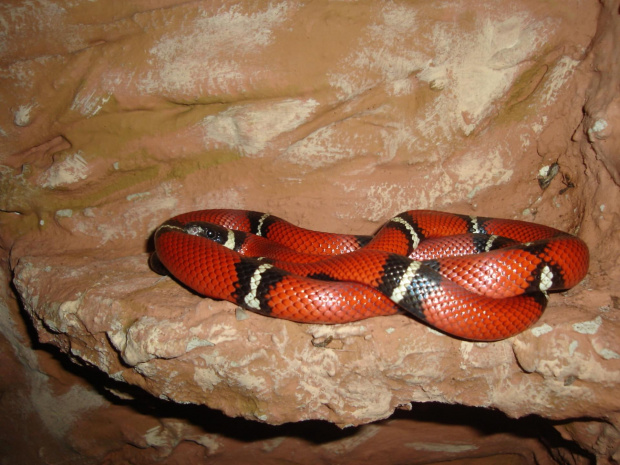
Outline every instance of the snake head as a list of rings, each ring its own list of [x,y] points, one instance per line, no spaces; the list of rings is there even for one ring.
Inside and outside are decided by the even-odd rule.
[[[186,234],[203,237],[225,246],[229,239],[232,231],[219,225],[205,222],[190,222],[183,225],[183,230]]]
[[[175,219],[171,219],[162,224],[155,232],[155,242],[157,242],[159,237],[163,234],[174,232],[205,238],[232,250],[237,250],[245,241],[247,234],[243,232],[229,229],[219,225],[207,222],[199,221],[182,222]]]

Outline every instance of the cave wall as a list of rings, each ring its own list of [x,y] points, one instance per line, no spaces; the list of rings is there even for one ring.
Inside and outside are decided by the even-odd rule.
[[[180,2],[39,1],[1,4],[0,89],[0,243],[3,285],[0,306],[0,409],[12,425],[0,434],[1,454],[14,462],[167,463],[236,463],[248,456],[269,463],[367,463],[380,461],[490,463],[501,459],[513,463],[615,463],[620,460],[618,426],[620,367],[618,307],[619,183],[619,1],[413,2]],[[235,305],[203,299],[148,269],[151,234],[158,224],[177,213],[204,208],[241,208],[268,212],[310,229],[369,234],[391,216],[408,209],[431,209],[540,222],[578,235],[590,246],[591,264],[587,279],[570,291],[553,294],[547,312],[533,328],[509,340],[486,344],[451,339],[402,314],[338,326],[303,325],[236,311]],[[543,189],[539,181],[552,165],[560,169]]]

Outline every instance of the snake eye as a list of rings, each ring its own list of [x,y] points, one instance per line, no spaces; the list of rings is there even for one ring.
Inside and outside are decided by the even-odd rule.
[[[222,244],[226,241],[227,236],[226,229],[216,224],[212,224],[203,222],[193,222],[185,225],[184,232],[190,235],[200,236],[206,239]]]

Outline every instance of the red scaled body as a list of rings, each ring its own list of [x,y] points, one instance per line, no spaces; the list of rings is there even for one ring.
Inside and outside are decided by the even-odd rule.
[[[155,234],[156,253],[163,265],[178,279],[191,288],[209,297],[228,300],[256,312],[301,322],[324,323],[344,323],[374,316],[408,312],[445,333],[472,340],[497,340],[519,333],[537,321],[546,306],[546,291],[572,287],[586,275],[589,260],[587,247],[580,239],[549,227],[519,221],[471,217],[431,211],[410,211],[393,218],[372,237],[333,234],[307,230],[270,215],[238,210],[206,210],[180,215],[163,224]]]

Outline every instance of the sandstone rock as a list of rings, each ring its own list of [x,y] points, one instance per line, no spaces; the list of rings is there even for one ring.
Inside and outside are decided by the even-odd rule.
[[[460,461],[527,463],[614,463],[620,460],[618,426],[620,369],[619,302],[614,283],[620,282],[617,89],[619,1],[542,3],[531,0],[492,5],[477,1],[410,3],[261,2],[254,4],[167,1],[101,8],[97,2],[43,1],[2,6],[6,36],[0,55],[4,112],[0,117],[0,238],[5,288],[2,293],[3,377],[4,413],[24,420],[5,444],[22,431],[35,431],[40,461],[57,462],[76,455],[86,460],[236,463],[259,453],[266,463],[368,463],[407,457],[408,463]],[[175,213],[204,208],[244,208],[271,212],[307,228],[369,234],[389,217],[408,208],[426,208],[535,221],[576,233],[590,245],[592,260],[589,276],[573,290],[552,295],[548,310],[533,328],[509,340],[484,344],[454,340],[402,315],[337,326],[302,325],[239,311],[231,304],[203,298],[148,269],[149,238],[156,226]],[[313,445],[309,432],[287,435],[287,427],[245,426],[258,441],[244,446],[232,423],[203,406],[271,425],[320,419],[348,429],[336,434],[325,422],[310,422],[328,438]],[[489,434],[473,417],[498,425],[498,414],[445,406],[454,404],[496,410],[521,421],[502,418],[499,434]],[[73,373],[43,349],[50,344],[60,358],[91,368]],[[197,420],[185,403],[226,428],[222,430]],[[36,459],[24,444],[10,457]],[[381,422],[401,407],[412,411]],[[134,387],[155,396],[144,400]],[[125,405],[147,405],[137,413]],[[537,178],[547,176],[542,190]]]

